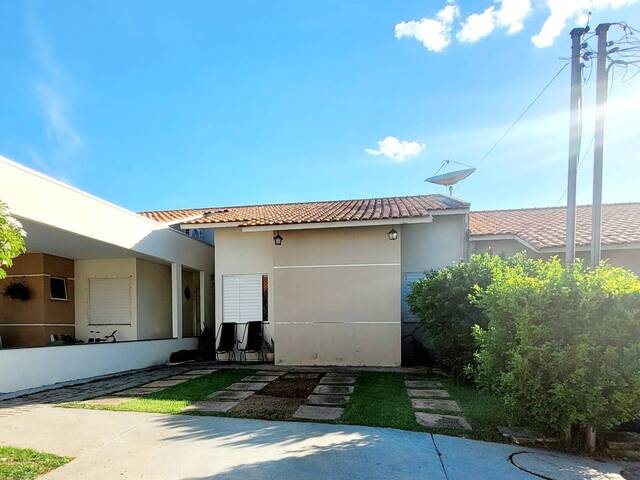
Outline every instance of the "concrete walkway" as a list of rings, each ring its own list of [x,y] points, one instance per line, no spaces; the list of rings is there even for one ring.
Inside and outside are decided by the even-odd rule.
[[[44,406],[0,419],[0,444],[31,448],[76,458],[72,462],[42,478],[49,479],[191,479],[336,479],[390,479],[460,480],[472,478],[476,480],[510,479],[521,480],[539,478],[526,473],[509,462],[510,455],[527,450],[522,448],[442,436],[380,428],[292,422],[273,422],[241,419],[67,409]],[[585,460],[562,456],[565,465],[573,466],[580,476],[561,476],[557,478],[587,478],[591,480],[619,480],[620,466],[608,464],[583,465]],[[528,450],[531,454],[527,459],[529,468],[536,468],[537,454],[543,457],[548,454]]]

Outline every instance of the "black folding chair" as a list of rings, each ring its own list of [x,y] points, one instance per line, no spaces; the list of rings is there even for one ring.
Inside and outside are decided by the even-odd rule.
[[[238,350],[242,358],[246,361],[246,356],[247,352],[253,353],[257,353],[262,360],[265,358],[263,348],[264,337],[263,334],[263,321],[252,321],[246,323],[244,329],[242,338],[238,342]],[[239,347],[244,343],[244,348]],[[246,337],[246,343],[244,342]]]
[[[237,324],[234,322],[223,322],[218,329],[218,335],[217,333],[218,342],[215,353],[217,361],[219,354],[228,354],[228,361],[235,361],[235,349],[237,342]]]

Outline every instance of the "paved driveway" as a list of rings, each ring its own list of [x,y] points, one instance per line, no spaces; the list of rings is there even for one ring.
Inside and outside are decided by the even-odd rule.
[[[274,422],[240,419],[66,409],[45,406],[0,418],[0,444],[31,448],[75,457],[74,461],[42,478],[49,479],[191,479],[313,479],[352,480],[365,479],[484,480],[507,479],[521,480],[537,478],[515,467],[509,460],[510,455],[523,449],[515,447],[422,433],[407,432],[391,429],[290,422]],[[557,478],[621,479],[618,475],[597,474]]]

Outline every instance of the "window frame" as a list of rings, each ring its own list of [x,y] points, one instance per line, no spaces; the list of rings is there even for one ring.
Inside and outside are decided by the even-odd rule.
[[[55,276],[49,276],[49,288],[50,300],[55,301],[66,302],[70,301],[69,300],[67,285],[67,279],[63,277]],[[52,281],[61,279],[64,292],[64,298],[60,297],[54,297],[53,294]]]

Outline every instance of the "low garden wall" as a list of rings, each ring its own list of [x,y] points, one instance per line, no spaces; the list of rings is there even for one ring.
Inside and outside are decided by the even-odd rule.
[[[52,385],[58,383],[69,382],[167,363],[171,353],[180,350],[197,349],[197,338],[178,339],[149,340],[125,342],[12,349],[0,350],[0,395]]]

